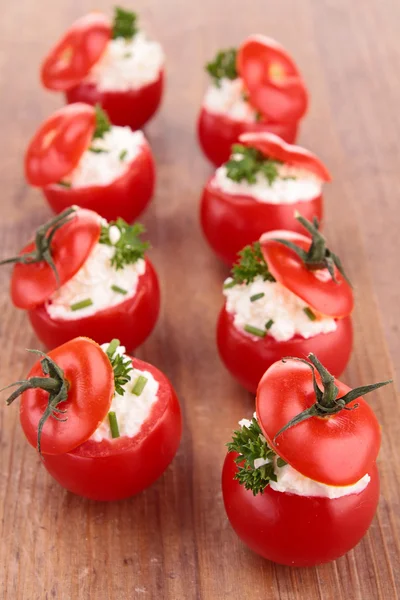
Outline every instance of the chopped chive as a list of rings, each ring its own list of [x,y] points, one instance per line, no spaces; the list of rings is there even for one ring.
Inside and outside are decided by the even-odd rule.
[[[140,375],[136,381],[134,386],[132,390],[132,393],[138,396],[140,396],[148,380],[147,378],[141,375]]]
[[[244,327],[244,331],[251,334],[262,338],[266,336],[266,331],[260,329],[256,327],[249,325],[245,325]]]
[[[58,182],[58,185],[65,188],[71,188],[72,186],[70,182],[64,181],[62,181],[62,180]]]
[[[102,153],[108,153],[109,151],[105,149],[99,148],[97,148],[92,146],[87,149],[90,151],[90,152],[99,154]]]
[[[250,298],[250,302],[253,302],[259,299],[260,299],[265,296],[265,293],[259,293],[252,295]]]
[[[224,284],[223,289],[228,289],[234,287],[236,284],[237,283],[233,280],[229,282]]]
[[[79,310],[90,306],[94,304],[93,303],[92,299],[88,298],[86,299],[81,301],[70,305],[70,309],[73,311]]]
[[[128,151],[125,149],[124,149],[120,152],[119,156],[119,160],[122,161],[126,158]]]
[[[109,344],[109,345],[106,351],[107,356],[111,359],[113,358],[114,354],[120,343],[121,342],[117,339],[113,339]]]
[[[127,290],[124,289],[116,285],[111,285],[111,288],[114,292],[119,293],[125,295],[128,293]]]
[[[108,417],[111,431],[112,438],[119,438],[120,436],[118,424],[116,416],[116,414],[113,410],[108,413]]]
[[[132,57],[132,53],[131,52],[127,52],[122,56],[125,58],[130,58]]]
[[[316,316],[312,310],[309,307],[305,307],[303,310],[304,312],[311,321],[315,321],[317,317]]]
[[[265,328],[267,331],[271,328],[274,323],[273,319],[271,319],[266,323]]]

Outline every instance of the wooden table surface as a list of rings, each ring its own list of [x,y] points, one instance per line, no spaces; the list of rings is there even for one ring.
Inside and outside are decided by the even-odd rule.
[[[161,317],[155,331],[138,354],[166,372],[178,391],[184,414],[184,436],[178,455],[161,480],[140,496],[114,504],[90,502],[63,491],[47,474],[21,433],[17,408],[0,407],[0,588],[2,600],[152,599],[185,600],[254,599],[395,600],[400,594],[399,544],[400,412],[394,384],[369,398],[384,429],[379,464],[382,480],[382,493],[378,513],[368,534],[355,550],[334,563],[311,569],[288,569],[265,561],[245,549],[229,526],[221,503],[220,476],[225,444],[238,420],[253,413],[253,399],[230,378],[218,359],[214,338],[216,317],[222,301],[221,283],[226,273],[205,244],[198,225],[198,196],[210,170],[195,141],[195,121],[206,83],[203,65],[219,48],[238,44],[248,33],[263,32],[280,40],[295,56],[311,92],[311,107],[299,140],[323,158],[335,178],[326,193],[327,231],[332,247],[339,252],[356,287],[355,352],[343,379],[352,386],[393,377],[400,369],[399,307],[400,285],[398,269],[400,218],[399,136],[400,132],[399,37],[400,4],[395,0],[282,0],[278,2],[231,0],[138,0],[135,5],[147,30],[163,42],[168,60],[168,87],[161,112],[146,130],[158,163],[158,193],[144,218],[153,247],[152,256],[161,280],[163,296]],[[26,142],[39,123],[63,101],[55,94],[46,93],[39,87],[38,68],[41,57],[69,23],[91,8],[112,9],[109,0],[16,0],[3,3],[0,24],[0,87],[1,256],[7,257],[19,249],[36,227],[51,215],[39,193],[24,182],[22,162]],[[0,381],[2,385],[25,375],[32,360],[23,349],[38,346],[24,313],[11,307],[8,291],[9,268],[0,273],[1,348]]]

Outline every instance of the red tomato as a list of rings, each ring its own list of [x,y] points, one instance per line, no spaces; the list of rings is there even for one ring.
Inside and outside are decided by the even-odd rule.
[[[115,125],[122,126],[128,126],[134,130],[142,128],[147,121],[154,115],[158,108],[162,98],[164,83],[164,71],[161,69],[158,79],[152,83],[139,88],[123,92],[119,91],[100,91],[94,84],[83,81],[66,91],[67,103],[80,102],[84,102],[91,105],[100,104],[107,113],[111,122]]]
[[[310,238],[299,233],[283,231],[273,231],[262,235],[260,240],[262,253],[274,278],[299,297],[303,299],[309,306],[321,314],[333,317],[344,317],[350,315],[353,309],[354,299],[351,286],[335,267],[335,273],[336,283],[332,278],[326,268],[317,270],[310,270],[293,250],[276,241],[276,239],[288,239],[307,252],[312,242]]]
[[[25,177],[31,185],[42,186],[57,182],[74,169],[78,163],[82,155],[90,144],[95,130],[96,117],[94,109],[81,102],[59,109],[43,123],[30,142],[25,155]]]
[[[274,121],[262,122],[247,122],[234,120],[227,116],[209,112],[204,108],[202,108],[200,114],[197,127],[199,141],[203,151],[207,158],[218,167],[229,159],[232,145],[238,141],[240,135],[247,132],[270,132],[275,134],[290,143],[294,142],[296,138],[298,126],[298,121],[293,121],[286,123],[278,123]]]
[[[155,367],[134,357],[133,363],[136,368],[150,372],[159,383],[158,400],[153,407],[150,415],[137,435],[132,438],[125,437],[97,442],[89,440],[71,452],[56,456],[44,456],[44,465],[51,475],[64,487],[72,492],[94,500],[119,500],[136,494],[149,486],[159,478],[173,459],[179,446],[182,428],[180,407],[174,390],[168,379]]]
[[[101,13],[96,12],[86,15],[75,21],[55,47],[51,50],[45,59],[41,69],[41,77],[43,85],[47,88],[53,90],[66,90],[80,82],[89,72],[95,63],[99,60],[111,38],[111,24],[109,19]]]
[[[61,286],[74,276],[84,264],[93,248],[99,240],[101,228],[99,216],[94,212],[82,209],[77,211],[54,235],[51,244],[52,257],[59,276],[59,282]],[[25,264],[18,264],[14,266],[11,283],[11,296],[14,305],[19,308],[30,309],[41,304],[55,292],[58,286],[57,280],[51,268],[46,262],[42,261],[37,263]],[[20,255],[28,253],[34,250],[36,244],[30,243],[21,251]]]
[[[150,261],[146,258],[146,271],[140,278],[136,292],[134,296],[117,305],[98,312],[92,316],[84,317],[77,320],[55,320],[50,317],[43,303],[29,311],[29,318],[36,334],[46,347],[53,348],[79,335],[84,335],[96,340],[100,344],[105,343],[116,337],[129,350],[133,350],[144,342],[153,329],[158,317],[160,305],[160,293],[157,275]]]
[[[375,464],[368,470],[372,480],[362,492],[335,499],[315,497],[305,497],[287,493],[277,492],[267,486],[263,494],[253,495],[252,491],[246,490],[234,477],[238,466],[234,463],[235,453],[229,453],[225,460],[222,477],[222,486],[225,508],[231,524],[238,535],[252,550],[269,560],[286,565],[300,567],[311,566],[335,560],[353,548],[361,540],[371,523],[376,510],[379,498],[379,475]]]
[[[257,390],[256,407],[257,419],[270,447],[295,469],[307,477],[325,484],[340,486],[354,484],[369,471],[371,464],[375,463],[380,447],[381,432],[379,424],[372,410],[361,396],[347,406],[351,409],[357,405],[353,410],[345,410],[323,417],[313,417],[286,430],[274,440],[275,435],[293,418],[316,403],[311,366],[295,360],[279,361],[271,366],[262,377]],[[339,381],[334,381],[339,390],[337,398],[341,398],[350,391],[349,387]],[[317,382],[322,390],[321,380],[318,373],[316,373]],[[330,371],[329,366],[323,365]]]
[[[85,187],[67,188],[55,184],[44,187],[43,191],[53,211],[59,213],[69,206],[76,205],[94,210],[109,221],[113,221],[120,217],[129,223],[133,221],[141,214],[148,204],[153,194],[155,183],[155,166],[151,150],[146,141],[141,151],[131,162],[127,171],[120,177],[107,185],[93,185]]]
[[[333,332],[317,335],[307,339],[297,335],[292,339],[285,342],[276,341],[272,336],[256,339],[239,330],[234,326],[233,317],[224,306],[220,313],[217,328],[217,343],[220,356],[226,367],[237,380],[250,392],[255,394],[260,380],[267,369],[275,362],[287,356],[305,357],[311,352],[315,354],[333,375],[338,376],[343,372],[349,360],[351,354],[353,338],[353,332],[351,318],[347,317],[337,321],[337,329]]]
[[[282,46],[272,39],[259,35],[255,35],[247,38],[238,50],[237,59],[237,69],[240,76],[243,80],[250,96],[251,104],[255,107],[269,120],[280,122],[290,122],[299,120],[306,112],[308,103],[308,95],[305,85],[293,60]]]
[[[57,457],[64,453],[72,450],[84,442],[92,435],[104,418],[110,406],[114,392],[114,376],[110,361],[100,347],[92,340],[81,337],[73,340],[63,345],[49,353],[50,358],[63,370],[65,377],[69,384],[67,400],[57,405],[57,409],[67,409],[66,415],[57,415],[67,419],[62,422],[52,417],[47,418],[42,431],[41,440],[41,452]],[[48,405],[49,393],[40,389],[29,389],[21,396],[20,411],[20,419],[23,430],[30,444],[36,448],[39,422]],[[39,360],[31,370],[28,377],[43,377],[44,374]]]

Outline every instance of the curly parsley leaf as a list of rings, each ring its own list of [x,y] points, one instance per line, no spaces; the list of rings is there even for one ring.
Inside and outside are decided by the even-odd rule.
[[[93,139],[99,138],[103,138],[105,133],[111,129],[111,124],[107,114],[101,107],[98,103],[95,107],[96,125],[95,130],[93,135]],[[96,148],[95,152],[99,152]],[[103,149],[99,151],[104,151]]]
[[[120,7],[115,7],[114,12],[114,16],[112,32],[112,38],[114,39],[122,37],[128,40],[132,39],[136,35],[138,31],[137,18],[137,14],[131,11],[126,10]]]
[[[119,343],[119,339],[113,339],[110,343],[106,351],[106,353],[113,369],[115,389],[116,393],[123,396],[125,392],[123,388],[131,379],[130,371],[133,371],[132,361],[127,357],[116,353]]]
[[[260,172],[263,175],[270,186],[279,175],[278,168],[281,162],[267,158],[257,149],[239,144],[232,145],[232,154],[230,158],[225,164],[227,173],[227,177],[237,182],[246,181],[251,184],[255,183]]]
[[[220,79],[225,78],[232,80],[236,79],[238,75],[236,67],[236,61],[237,51],[234,47],[226,50],[222,50],[218,52],[214,60],[206,64],[205,69],[214,80],[214,84],[218,87],[220,86]]]
[[[232,441],[227,444],[228,452],[235,452],[239,455],[234,459],[237,466],[237,472],[234,478],[248,490],[252,491],[254,496],[263,491],[271,481],[276,481],[277,479],[274,469],[274,460],[277,455],[268,445],[256,419],[254,416],[249,426],[243,426],[238,430],[234,431]],[[256,459],[268,460],[269,462],[256,468],[254,463]],[[278,457],[278,466],[282,466],[287,463]]]
[[[261,251],[261,247],[259,242],[255,242],[252,244],[244,247],[239,253],[239,261],[233,265],[231,272],[231,280],[224,286],[231,287],[238,284],[249,284],[257,277],[262,277],[264,281],[268,280],[274,282],[275,279],[270,272]]]
[[[111,264],[116,270],[123,269],[126,265],[133,264],[138,260],[144,257],[145,252],[149,249],[149,242],[144,242],[139,238],[145,231],[144,226],[138,223],[129,226],[121,217],[116,221],[109,222],[107,225],[103,225],[102,228],[99,242],[110,246],[114,246],[115,252],[111,260]],[[110,239],[109,230],[112,225],[119,228],[120,236],[117,242],[113,244]]]

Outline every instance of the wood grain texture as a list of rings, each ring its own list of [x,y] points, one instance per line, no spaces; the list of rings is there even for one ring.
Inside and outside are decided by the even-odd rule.
[[[237,44],[247,33],[264,32],[280,40],[295,56],[312,93],[312,106],[301,131],[301,141],[325,160],[335,178],[326,195],[328,234],[356,285],[355,351],[344,379],[351,385],[389,378],[400,371],[399,304],[400,284],[397,266],[400,230],[398,144],[400,128],[398,67],[400,60],[398,33],[400,4],[394,0],[325,0],[239,1],[137,0],[135,5],[147,30],[163,42],[168,58],[168,87],[162,110],[147,130],[158,164],[157,196],[144,218],[153,247],[152,258],[160,274],[163,296],[162,314],[156,329],[138,355],[163,369],[175,385],[183,407],[185,432],[178,456],[161,480],[140,496],[116,504],[92,503],[65,492],[48,476],[20,431],[17,410],[0,406],[0,595],[3,600],[121,600],[161,598],[167,600],[261,599],[266,600],[396,600],[400,594],[400,412],[395,386],[379,391],[370,399],[384,429],[379,463],[383,487],[378,513],[367,536],[354,551],[332,564],[312,569],[295,570],[274,565],[250,553],[238,540],[227,522],[221,500],[220,475],[226,441],[237,420],[252,413],[253,401],[231,378],[217,358],[214,336],[216,318],[221,302],[221,283],[225,273],[204,243],[198,225],[198,202],[201,188],[210,171],[195,142],[195,120],[206,82],[202,65],[220,47]],[[69,22],[91,8],[110,9],[112,2],[81,0],[21,0],[3,3],[0,25],[1,249],[2,256],[11,255],[49,213],[39,192],[28,188],[22,176],[22,158],[27,140],[43,117],[62,103],[60,98],[40,90],[37,67],[44,53]],[[11,307],[8,292],[9,271],[0,272],[1,385],[24,375],[32,361],[23,349],[38,346],[23,313]]]

